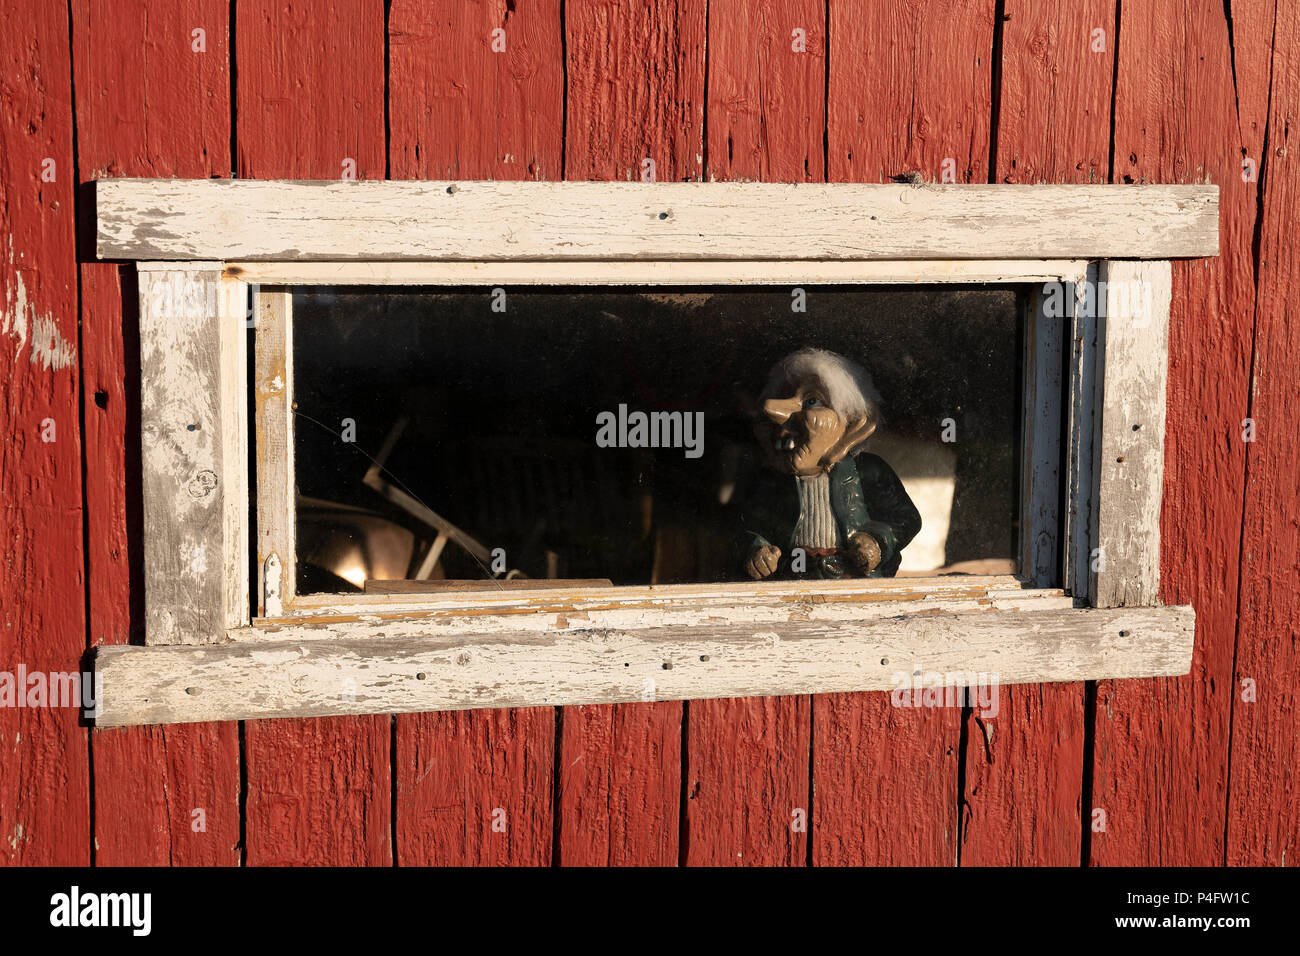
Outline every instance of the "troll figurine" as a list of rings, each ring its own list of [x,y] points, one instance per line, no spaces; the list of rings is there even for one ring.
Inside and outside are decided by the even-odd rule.
[[[752,579],[795,578],[893,577],[900,566],[902,550],[921,529],[921,517],[893,469],[876,455],[857,451],[880,423],[879,399],[868,373],[849,359],[827,350],[805,348],[783,358],[773,369],[761,397],[754,430],[767,465],[742,512],[744,569]]]

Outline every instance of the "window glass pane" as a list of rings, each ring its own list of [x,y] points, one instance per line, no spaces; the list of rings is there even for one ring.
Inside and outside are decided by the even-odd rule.
[[[1013,288],[863,287],[644,289],[601,288],[457,289],[301,289],[293,294],[299,593],[345,592],[390,579],[591,578],[626,584],[748,580],[755,551],[765,541],[780,552],[775,576],[946,573],[1010,573],[1017,569],[1022,294]],[[824,356],[804,356],[773,384],[769,373],[782,358],[806,348],[827,350],[866,370],[875,395],[846,363]],[[387,443],[380,483],[362,480]],[[457,529],[434,557],[437,526]]]

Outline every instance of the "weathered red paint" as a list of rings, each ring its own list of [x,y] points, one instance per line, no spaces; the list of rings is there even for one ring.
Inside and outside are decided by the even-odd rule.
[[[599,0],[566,3],[567,80],[566,179],[639,180],[646,176],[661,181],[700,178],[703,148],[705,5],[697,0],[658,0],[642,8]],[[565,865],[675,865],[681,854],[682,703],[649,703],[565,708],[560,717],[557,860]]]
[[[235,7],[237,75],[237,174],[242,178],[384,178],[386,162],[384,111],[384,17],[380,3],[354,3],[329,7],[280,3],[269,0],[242,0]],[[248,795],[245,809],[246,863],[386,864],[391,862],[391,718],[380,716],[287,721],[251,721],[246,724],[244,745]],[[376,445],[389,423],[374,422],[369,431]],[[366,423],[359,423],[359,442],[365,443]]]
[[[1223,863],[1228,773],[1229,721],[1246,449],[1240,423],[1247,416],[1254,301],[1254,240],[1259,183],[1242,181],[1242,154],[1259,140],[1253,124],[1264,120],[1268,74],[1245,72],[1249,57],[1233,65],[1232,50],[1270,42],[1271,17],[1243,18],[1230,33],[1222,3],[1169,1],[1122,5],[1114,123],[1114,178],[1118,181],[1216,182],[1220,188],[1220,257],[1174,265],[1170,328],[1167,436],[1162,523],[1162,599],[1167,603],[1192,603],[1197,611],[1196,644],[1191,674],[1183,678],[1098,683],[1090,818],[1097,809],[1105,812],[1105,829],[1090,832],[1090,861],[1100,864],[1211,865]]]
[[[991,720],[972,712],[967,715],[959,861],[963,865],[1078,865],[1080,858],[1085,731],[1084,684],[1012,686],[999,689],[999,713]],[[1003,9],[995,183],[1106,182],[1109,171],[1110,110],[1114,55],[1115,1],[1061,2],[1008,2]]]
[[[1000,72],[994,74],[993,0],[922,7],[904,0],[866,4],[816,1],[656,0],[644,10],[608,0],[484,1],[436,8],[401,0],[374,0],[332,6],[240,0],[233,19],[227,0],[73,0],[69,8],[20,0],[0,37],[0,300],[6,315],[2,369],[0,669],[80,670],[86,646],[140,638],[137,338],[129,270],[76,259],[73,186],[103,175],[206,176],[229,173],[233,114],[239,176],[339,178],[351,158],[358,177],[640,179],[648,157],[658,179],[880,180],[913,172],[940,181],[949,158],[958,181],[1210,181],[1221,185],[1222,256],[1175,266],[1163,555],[1164,599],[1197,605],[1197,654],[1188,678],[1099,683],[1094,724],[1088,725],[1079,686],[1004,689],[999,717],[961,722],[958,712],[893,709],[886,694],[568,708],[457,714],[252,722],[245,728],[242,820],[238,724],[101,731],[88,735],[73,710],[0,710],[0,860],[9,863],[201,863],[393,863],[1077,863],[1284,863],[1297,855],[1300,715],[1295,689],[1300,428],[1291,412],[1299,339],[1286,314],[1300,271],[1291,233],[1300,193],[1290,141],[1300,95],[1299,21],[1290,4],[1185,0],[1123,5],[1116,37],[1114,0],[1003,2]],[[28,306],[24,334],[13,319],[20,278]],[[1112,58],[1119,52],[1114,118],[1110,116]],[[1106,29],[1106,53],[1093,53],[1093,29]],[[40,441],[44,419],[54,419],[58,441]],[[1256,443],[1241,441],[1244,418],[1254,418]],[[489,48],[495,27],[505,30],[506,52]],[[806,53],[791,50],[795,29],[806,29]],[[206,52],[192,50],[194,28],[205,29]],[[56,161],[55,181],[40,179],[45,158]],[[1106,830],[1093,830],[1093,808],[1106,810]],[[797,810],[811,811],[807,834],[795,827]],[[1241,176],[1245,156],[1263,180]],[[43,358],[62,342],[57,369]]]
[[[559,0],[518,6],[497,0],[436,7],[407,0],[396,0],[389,11],[391,170],[392,178],[511,179],[560,179],[563,127],[563,65]],[[540,865],[552,859],[555,717],[553,707],[396,717],[396,852],[399,865],[447,864]]]
[[[987,180],[991,115],[991,57],[994,29],[992,0],[964,0],[938,8],[899,1],[875,4],[831,3],[830,74],[827,110],[828,178],[833,181],[879,182],[914,173],[936,182],[949,170],[959,183]],[[915,710],[892,707],[887,693],[820,696],[814,699],[814,864],[955,864],[957,857],[957,771],[960,745],[960,713],[953,709]]]
[[[101,0],[77,0],[71,6],[77,122],[79,183],[109,176],[221,176],[230,170],[229,10],[225,0],[189,0],[154,11],[145,4],[110,4]],[[87,587],[91,645],[126,643],[141,636],[142,609],[139,442],[139,348],[132,268],[91,262],[81,265],[81,356],[85,470]],[[118,729],[93,732],[96,862],[106,865],[238,865],[240,856],[238,725],[227,724]],[[203,53],[195,50],[201,28]],[[159,111],[170,121],[157,122]]]
[[[826,13],[824,4],[805,0],[785,0],[760,6],[740,2],[709,5],[708,137],[707,174],[710,180],[748,179],[785,182],[824,180]],[[706,700],[687,703],[686,806],[686,863],[693,865],[805,865],[810,821],[810,697]]]
[[[1268,151],[1262,158],[1264,200],[1259,252],[1259,277],[1250,415],[1255,424],[1255,442],[1248,446],[1239,630],[1232,688],[1231,757],[1225,861],[1230,865],[1294,865],[1300,858],[1300,808],[1294,771],[1300,764],[1300,702],[1294,677],[1300,672],[1300,599],[1295,584],[1300,575],[1300,431],[1295,424],[1297,392],[1295,370],[1300,361],[1300,325],[1294,321],[1295,290],[1300,283],[1300,248],[1295,241],[1294,226],[1300,216],[1300,66],[1300,7],[1279,3],[1272,51]],[[1256,137],[1248,148],[1260,149],[1263,143]],[[1239,24],[1242,11],[1234,4],[1234,18]]]
[[[0,46],[0,294],[0,474],[0,671],[81,672],[85,647],[80,429],[78,424],[77,283],[74,248],[73,127],[66,8],[25,0],[8,6]],[[0,861],[28,865],[83,865],[90,862],[88,750],[79,707],[0,708]]]

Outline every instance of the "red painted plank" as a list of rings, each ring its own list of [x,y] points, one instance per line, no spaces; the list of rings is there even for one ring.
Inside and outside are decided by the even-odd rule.
[[[1253,58],[1238,59],[1235,75],[1224,4],[1207,0],[1166,0],[1144,4],[1122,4],[1115,110],[1114,177],[1120,181],[1211,182],[1220,185],[1220,257],[1174,264],[1164,494],[1162,516],[1162,599],[1167,603],[1192,603],[1197,613],[1196,644],[1191,673],[1183,678],[1098,683],[1091,809],[1104,811],[1106,830],[1090,832],[1090,862],[1105,865],[1213,865],[1223,863],[1232,664],[1237,601],[1246,444],[1241,440],[1241,420],[1247,416],[1254,295],[1252,244],[1259,184],[1242,180],[1242,156],[1256,144],[1255,122],[1261,120],[1268,74],[1244,71]],[[1232,35],[1238,50],[1270,43],[1270,18],[1258,17],[1235,22]]]
[[[4,30],[0,32],[0,267],[0,432],[6,437],[0,448],[0,567],[0,669],[17,682],[20,666],[30,674],[80,673],[85,649],[81,456],[78,417],[77,318],[77,271],[75,262],[73,136],[67,13],[64,6],[21,0],[7,5]],[[79,706],[0,707],[0,862],[28,865],[86,865],[90,860],[88,749]]]
[[[1004,5],[995,181],[1013,183],[1082,183],[1107,181],[1109,170],[1110,109],[1115,39],[1115,0],[1028,2],[1017,0]],[[999,712],[992,718],[968,714],[960,856],[961,865],[1078,865],[1081,849],[1081,808],[1085,739],[1084,684],[1000,687]]]
[[[384,9],[379,2],[359,2],[334,6],[254,0],[242,0],[236,5],[237,111],[238,174],[245,178],[299,178],[338,179],[353,170],[357,179],[383,178],[385,172],[384,81]],[[245,734],[247,777],[246,821],[247,863],[272,863],[387,864],[391,862],[391,719],[378,717],[248,722]]]
[[[1300,792],[1296,784],[1296,768],[1300,766],[1300,702],[1295,681],[1300,669],[1300,566],[1300,429],[1296,416],[1296,368],[1300,361],[1300,324],[1294,320],[1295,289],[1300,288],[1300,248],[1294,240],[1295,223],[1300,220],[1300,141],[1300,75],[1300,6],[1278,3],[1273,49],[1267,155],[1263,167],[1263,223],[1260,235],[1255,349],[1252,377],[1255,387],[1249,415],[1255,422],[1255,443],[1249,444],[1239,625],[1233,686],[1231,760],[1226,853],[1228,865],[1283,865],[1300,861]],[[1238,71],[1242,70],[1241,4],[1233,4]]]
[[[709,6],[708,137],[707,176],[711,180],[821,181],[824,177],[826,16],[825,3],[791,0],[759,6],[734,0]],[[698,700],[687,705],[686,862],[692,865],[804,865],[808,856],[811,710],[810,697]]]
[[[957,851],[957,765],[960,712],[955,709],[905,709],[891,706],[888,693],[818,695],[813,698],[814,738],[813,763],[814,806],[813,819],[813,864],[819,866],[954,865]]]
[[[229,12],[226,0],[192,0],[163,7],[142,2],[109,4],[103,0],[74,0],[72,18],[77,115],[79,182],[107,176],[168,176],[205,177],[229,172]],[[133,281],[123,290],[118,266],[90,263],[81,265],[83,405],[89,611],[91,644],[122,644],[140,636],[142,590],[139,443],[139,362],[134,300],[123,307],[123,295],[135,297]],[[116,729],[93,733],[96,861],[105,865],[236,865],[239,861],[239,760],[237,724]]]
[[[651,0],[635,7],[616,0],[571,0],[564,5],[568,63],[566,149],[566,179],[642,180],[646,158],[654,162],[653,178],[658,181],[699,180],[704,172],[703,145],[706,0]]]
[[[645,159],[653,160],[652,179],[663,181],[701,178],[703,163],[704,62],[705,4],[696,0],[655,0],[641,8],[600,0],[569,0],[565,7],[568,80],[567,92],[566,173],[567,179],[632,180],[646,179]],[[676,701],[638,704],[565,708],[562,716],[559,758],[559,862],[568,865],[675,865],[679,858],[682,705]]]
[[[710,179],[747,179],[783,182],[820,181],[825,179],[826,12],[824,0],[789,0],[760,4],[742,0],[714,0],[709,6],[709,86],[707,99],[708,171]]]
[[[885,0],[865,5],[848,0],[831,0],[828,124],[829,174],[832,181],[881,182],[913,171],[931,181],[942,181],[945,159],[952,159],[957,182],[987,182],[991,107],[991,54],[993,42],[994,0],[960,0],[940,5],[925,5],[905,0]]]
[[[391,830],[390,717],[379,715],[344,719],[336,718],[295,721],[251,721],[246,724],[246,864],[251,866],[310,865],[383,866],[392,864]]]
[[[524,4],[496,0],[431,7],[413,0],[395,0],[389,12],[391,172],[393,178],[559,179],[562,159],[563,111],[563,59],[559,0]],[[406,715],[396,717],[396,854],[401,865],[490,863],[544,866],[552,861],[555,713],[551,707],[484,712]]]
[[[390,165],[392,178],[528,180],[557,180],[561,177],[563,90],[562,16],[560,0],[516,4],[511,0],[467,0],[454,4],[431,5],[413,0],[394,0],[389,11],[390,77]]]
[[[811,709],[809,696],[697,700],[688,704],[687,723],[685,860],[688,865],[717,866],[727,865],[798,866],[806,864],[810,811],[809,802]]]
[[[550,863],[552,847],[552,808],[554,749],[554,708],[528,709],[435,713],[403,718],[398,727],[397,757],[398,861],[400,865],[516,865],[543,866]]]
[[[560,843],[556,853],[563,865],[637,865],[676,866],[679,859],[679,842],[682,705],[676,701],[628,705],[567,707],[562,710],[559,752],[559,789]]]
[[[948,171],[957,182],[986,182],[990,140],[991,79],[994,3],[990,0],[963,0],[938,7],[894,0],[866,5],[835,0],[830,4],[830,71],[827,112],[828,176],[831,181],[877,182],[913,172],[940,182]],[[814,771],[813,858],[814,864],[955,864],[957,857],[957,789],[960,710],[892,708],[887,693],[816,696],[813,708]]]

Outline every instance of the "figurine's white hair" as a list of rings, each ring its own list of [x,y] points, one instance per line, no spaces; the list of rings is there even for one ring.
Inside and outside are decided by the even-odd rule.
[[[791,387],[810,378],[818,380],[824,389],[830,406],[841,415],[850,418],[863,416],[876,426],[881,422],[880,398],[869,373],[855,362],[839,354],[827,350],[808,347],[801,349],[780,360],[773,368],[762,394],[762,400],[777,397]]]

